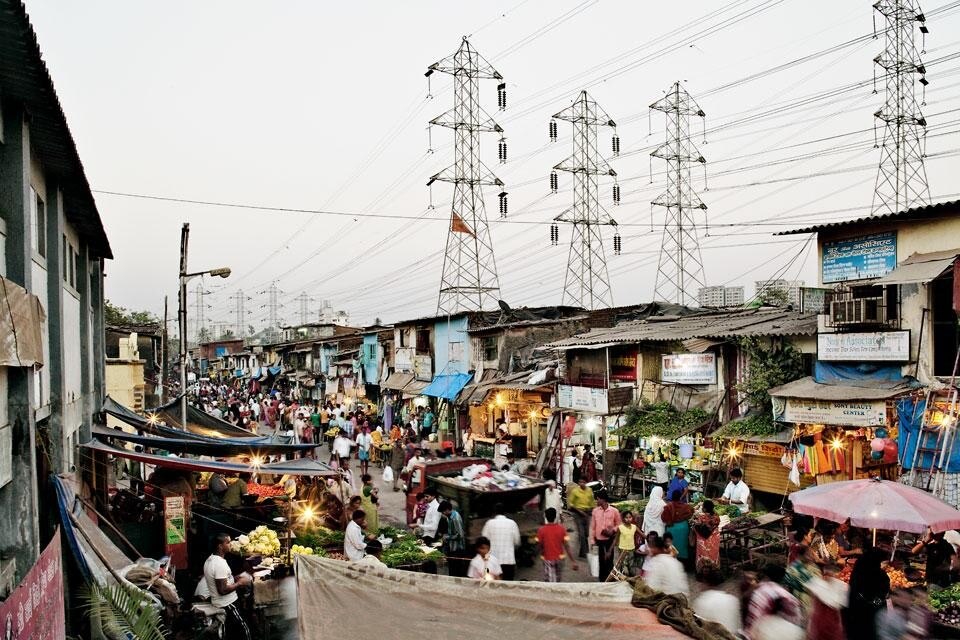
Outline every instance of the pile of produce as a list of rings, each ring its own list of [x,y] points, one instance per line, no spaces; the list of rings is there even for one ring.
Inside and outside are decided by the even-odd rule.
[[[934,590],[929,591],[928,598],[930,608],[934,611],[937,621],[949,625],[956,626],[960,625],[960,582],[944,589]]]
[[[888,565],[884,565],[883,569],[887,574],[890,580],[891,589],[905,589],[914,587],[916,584],[908,579],[904,572]],[[853,564],[846,564],[836,576],[836,578],[844,582],[849,583],[853,568]]]
[[[256,555],[267,556],[273,556],[279,553],[281,546],[280,541],[275,531],[261,524],[247,535],[241,535],[230,543],[231,551],[246,556]]]
[[[316,527],[318,528],[297,533],[297,543],[305,547],[309,547],[315,550],[320,549],[338,547],[342,549],[344,540],[344,532],[323,527]]]
[[[314,555],[314,549],[310,547],[303,546],[298,544],[294,544],[291,548],[291,555]]]
[[[724,530],[730,529],[731,530],[737,530],[748,529],[759,525],[757,518],[749,514],[747,515],[733,517],[726,526]]]
[[[647,498],[634,501],[624,501],[612,503],[612,506],[618,510],[621,514],[627,511],[632,512],[635,516],[639,515],[641,518],[648,502]]]
[[[428,560],[438,561],[443,555],[437,549],[426,553],[421,545],[411,536],[407,535],[397,539],[386,549],[382,552],[381,559],[388,567],[395,568],[418,565]]]
[[[655,436],[670,440],[690,432],[706,423],[712,416],[702,409],[696,408],[681,412],[668,402],[662,402],[654,403],[644,402],[639,405],[632,405],[625,411],[625,424],[614,432],[621,437],[649,438]]]
[[[247,493],[261,498],[278,497],[285,495],[282,488],[269,485],[265,485],[254,483],[247,483]]]

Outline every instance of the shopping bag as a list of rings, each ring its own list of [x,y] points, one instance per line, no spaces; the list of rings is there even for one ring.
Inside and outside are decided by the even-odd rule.
[[[599,556],[597,551],[595,547],[587,554],[587,558],[591,576],[597,578],[595,577],[599,577]]]
[[[386,466],[383,472],[383,481],[386,483],[392,483],[394,480],[394,473],[392,467]]]

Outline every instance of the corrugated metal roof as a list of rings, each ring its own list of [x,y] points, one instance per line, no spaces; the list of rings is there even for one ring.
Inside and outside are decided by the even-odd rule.
[[[30,142],[45,170],[63,190],[66,218],[93,250],[95,256],[109,259],[113,257],[107,236],[64,113],[57,96],[52,79],[44,62],[37,38],[21,0],[0,0],[0,91],[4,99],[23,104],[29,115]]]
[[[778,232],[773,235],[787,235],[818,232],[827,229],[833,230],[848,227],[864,226],[883,222],[916,221],[950,216],[960,212],[960,200],[955,200],[917,207],[900,212],[862,217],[850,220],[825,223],[797,229]]]
[[[839,402],[861,400],[883,400],[907,393],[912,389],[907,383],[884,383],[871,381],[871,386],[839,385],[818,383],[809,376],[769,389],[769,396],[778,397],[832,401]]]
[[[620,324],[614,327],[595,329],[583,334],[548,344],[547,348],[559,349],[582,348],[600,348],[606,346],[646,342],[673,342],[698,338],[711,339],[753,336],[815,335],[817,328],[817,315],[781,309],[749,309],[729,312],[709,312],[683,317],[663,317]]]
[[[892,271],[872,284],[876,285],[920,283],[927,283],[937,278],[951,268],[959,253],[960,249],[922,254],[916,253],[911,255]]]

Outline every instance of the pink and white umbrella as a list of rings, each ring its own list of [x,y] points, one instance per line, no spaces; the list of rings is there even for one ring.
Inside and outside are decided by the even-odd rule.
[[[812,487],[792,493],[790,497],[795,512],[825,519],[835,522],[844,522],[849,518],[854,527],[900,531],[922,534],[929,528],[935,533],[960,528],[960,511],[922,490],[895,482],[877,479],[866,479],[830,483]]]

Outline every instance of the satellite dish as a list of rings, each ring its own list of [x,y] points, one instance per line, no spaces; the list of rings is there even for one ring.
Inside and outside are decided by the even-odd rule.
[[[501,310],[505,313],[509,313],[511,312],[511,308],[510,307],[506,302],[502,300],[498,300],[498,304]]]

